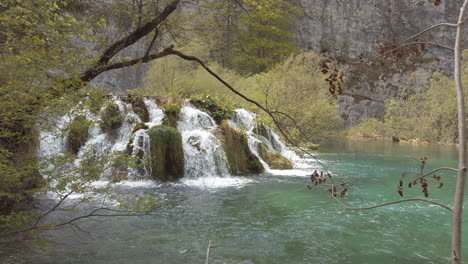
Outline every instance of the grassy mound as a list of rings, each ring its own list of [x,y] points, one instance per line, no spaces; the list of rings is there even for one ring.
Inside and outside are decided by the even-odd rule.
[[[167,126],[156,126],[148,130],[148,134],[150,138],[152,178],[165,181],[176,180],[184,176],[184,158],[182,144],[182,138],[180,132],[175,128]]]
[[[242,133],[237,131],[231,127],[229,125],[226,121],[222,121],[220,126],[224,150],[225,150],[230,167],[230,171],[232,174],[253,173],[260,173],[264,172],[264,168],[260,161],[250,150],[248,143],[247,137]]]

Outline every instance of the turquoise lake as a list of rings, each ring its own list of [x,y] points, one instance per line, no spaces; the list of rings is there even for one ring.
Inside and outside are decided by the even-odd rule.
[[[328,186],[317,186],[308,191],[309,177],[292,173],[288,175],[241,176],[229,178],[188,179],[180,183],[144,185],[132,187],[121,186],[123,191],[154,194],[162,204],[151,216],[110,218],[101,223],[89,222],[82,225],[90,234],[65,230],[47,234],[46,238],[51,240],[48,251],[33,249],[0,253],[6,262],[15,260],[19,263],[155,263],[168,264],[191,263],[205,263],[207,245],[210,240],[218,247],[211,249],[210,263],[240,263],[244,264],[295,263],[447,263],[450,249],[451,229],[451,215],[449,211],[434,205],[418,202],[404,203],[366,211],[347,211],[328,196]],[[339,182],[344,181],[349,183],[349,193],[342,201],[351,206],[360,207],[401,199],[396,189],[402,172],[418,172],[420,165],[420,157],[426,156],[428,160],[427,169],[443,166],[457,167],[457,148],[450,146],[426,145],[416,145],[381,142],[342,142],[325,144],[314,154],[333,174]],[[451,205],[455,180],[453,173],[440,174],[445,186],[441,189],[437,188],[437,183],[430,181],[430,199]],[[464,260],[468,262],[468,225],[465,219],[463,239]],[[405,189],[405,198],[424,197],[419,186],[411,189]],[[321,168],[312,159],[309,171]]]

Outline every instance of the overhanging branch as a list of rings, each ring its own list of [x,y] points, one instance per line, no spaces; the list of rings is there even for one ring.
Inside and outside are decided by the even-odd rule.
[[[122,39],[114,43],[109,47],[105,50],[99,59],[96,66],[104,65],[108,63],[116,54],[125,48],[132,45],[158,27],[162,22],[166,20],[168,16],[174,12],[178,6],[181,0],[175,0],[165,7],[163,11],[155,18],[151,21],[138,28],[128,35]]]

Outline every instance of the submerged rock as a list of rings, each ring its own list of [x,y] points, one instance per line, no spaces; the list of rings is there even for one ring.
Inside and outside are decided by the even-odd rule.
[[[155,179],[165,181],[175,180],[184,177],[184,157],[182,145],[182,137],[179,131],[175,128],[167,126],[155,126],[147,131],[150,138],[151,161],[152,173],[152,178]]]
[[[220,126],[224,150],[225,150],[230,167],[230,171],[232,174],[253,173],[261,173],[265,170],[258,157],[253,154],[249,147],[247,138],[242,132],[238,132],[233,128],[225,121],[223,121]]]

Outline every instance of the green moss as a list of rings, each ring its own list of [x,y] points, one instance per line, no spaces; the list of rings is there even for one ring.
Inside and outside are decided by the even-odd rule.
[[[247,137],[242,133],[237,131],[231,127],[229,125],[226,121],[222,121],[220,127],[224,150],[225,150],[230,167],[230,171],[232,174],[255,173],[262,173],[264,170],[264,168],[260,161],[250,150],[248,143]]]
[[[88,139],[89,135],[88,130],[90,126],[90,121],[87,120],[85,116],[80,115],[80,116],[75,117],[68,127],[68,151],[74,154],[77,154],[80,148],[85,144]]]
[[[139,116],[142,122],[148,122],[149,120],[149,113],[145,104],[142,96],[134,95],[129,93],[125,101],[131,104],[132,106],[133,111]]]
[[[259,155],[262,157],[265,162],[269,165],[271,169],[279,169],[283,170],[288,169],[293,169],[293,165],[292,165],[291,161],[286,158],[279,153],[275,151],[270,150],[265,144],[261,143],[258,146]]]
[[[109,103],[104,109],[101,115],[101,119],[100,126],[104,131],[112,129],[115,129],[120,127],[124,118],[123,114],[120,112],[119,108],[116,104],[112,103]]]
[[[224,120],[228,119],[232,117],[234,108],[230,100],[224,97],[220,96],[215,96],[205,95],[201,94],[201,95],[190,96],[190,102],[196,107],[204,110],[210,113],[212,117],[218,125]]]
[[[163,120],[163,125],[168,126],[175,128],[177,127],[177,121],[179,120],[179,116],[181,108],[181,106],[177,104],[171,104],[167,103],[161,106],[161,108],[165,114],[165,116]]]
[[[152,173],[152,178],[165,181],[172,180],[176,180],[184,176],[184,158],[182,144],[182,138],[180,133],[176,128],[165,126],[156,126],[148,130],[148,134],[150,138],[151,159]]]
[[[131,135],[132,135],[137,131],[141,129],[146,129],[144,130],[148,129],[148,126],[146,124],[142,123],[137,123],[132,130]]]

